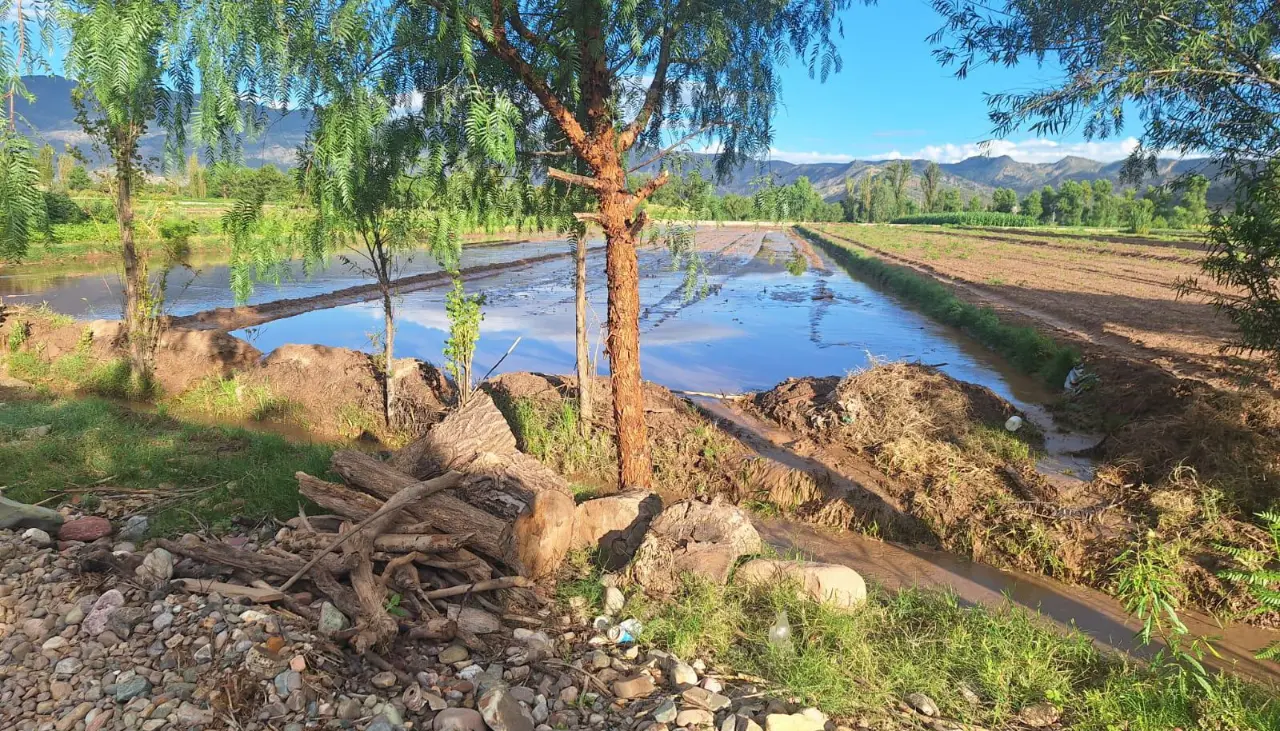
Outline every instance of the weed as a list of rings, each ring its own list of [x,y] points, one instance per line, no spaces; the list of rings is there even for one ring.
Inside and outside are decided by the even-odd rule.
[[[263,421],[268,420],[286,420],[295,414],[298,408],[294,402],[274,396],[268,385],[245,383],[237,378],[225,378],[215,376],[203,380],[176,399],[179,410],[202,414],[218,419]]]
[[[1244,584],[1258,603],[1257,613],[1280,610],[1280,570],[1272,568],[1280,559],[1280,512],[1264,511],[1256,515],[1262,522],[1271,542],[1270,550],[1263,550],[1220,545],[1216,546],[1235,560],[1240,568],[1222,572],[1221,577]],[[1274,641],[1256,654],[1259,659],[1280,661],[1280,641]]]
[[[16,319],[13,324],[8,335],[7,344],[9,351],[15,353],[22,349],[30,336],[30,323],[24,319]]]
[[[607,434],[593,430],[585,438],[580,433],[577,405],[569,399],[554,405],[528,399],[517,399],[513,408],[514,431],[522,449],[563,474],[608,479],[616,472],[616,451]]]
[[[800,250],[796,247],[793,251],[786,264],[786,270],[791,274],[795,276],[803,275],[808,270],[808,261]]]
[[[365,433],[375,433],[381,425],[377,415],[367,409],[363,408],[358,404],[353,402],[342,405],[336,413],[336,418],[342,433],[345,437],[354,439]]]

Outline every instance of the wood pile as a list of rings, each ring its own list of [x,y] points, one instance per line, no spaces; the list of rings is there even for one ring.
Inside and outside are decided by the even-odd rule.
[[[470,644],[471,636],[497,624],[497,617],[517,618],[543,604],[536,586],[556,573],[572,539],[575,505],[566,481],[535,459],[519,452],[508,424],[487,393],[480,392],[387,462],[361,452],[346,450],[335,452],[330,465],[344,485],[297,472],[301,495],[324,510],[324,515],[299,515],[277,537],[274,545],[250,551],[220,542],[160,541],[161,547],[213,569],[195,583],[230,572],[238,584],[221,584],[221,594],[252,589],[256,600],[274,599],[300,615],[317,620],[315,611],[293,599],[304,583],[312,596],[323,596],[352,621],[353,626],[338,633],[357,653],[383,647],[399,636],[444,641],[456,636]]]

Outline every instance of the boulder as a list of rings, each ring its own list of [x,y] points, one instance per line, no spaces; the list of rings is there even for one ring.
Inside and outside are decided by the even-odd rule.
[[[484,720],[478,711],[466,708],[447,708],[436,715],[433,721],[432,728],[436,731],[485,731]]]
[[[709,504],[694,500],[681,501],[664,510],[652,523],[649,531],[627,570],[628,578],[654,594],[670,594],[678,588],[681,574],[692,574],[716,583],[725,584],[735,563],[740,556],[759,552],[764,544],[745,511],[717,499]]]
[[[798,582],[800,594],[821,603],[827,603],[840,608],[851,608],[864,602],[867,595],[865,582],[857,572],[846,566],[805,561],[787,560],[754,559],[740,566],[735,575],[735,580],[747,584],[774,584],[789,581]]]
[[[26,504],[0,497],[0,529],[16,530],[20,529],[35,528],[50,533],[57,533],[64,520],[63,516],[56,511],[40,506]]]
[[[65,541],[78,541],[88,543],[110,535],[113,527],[108,519],[96,516],[89,516],[65,522],[58,531],[58,539]]]
[[[81,624],[81,631],[90,636],[98,636],[107,630],[111,615],[117,610],[124,605],[125,601],[121,591],[112,588],[97,599]]]
[[[645,491],[630,491],[582,502],[575,509],[570,549],[596,548],[598,557],[606,570],[615,570],[624,566],[632,557],[642,542],[653,518],[662,511],[662,501],[658,495]]]
[[[823,731],[825,724],[815,718],[802,714],[770,714],[766,716],[765,731]]]

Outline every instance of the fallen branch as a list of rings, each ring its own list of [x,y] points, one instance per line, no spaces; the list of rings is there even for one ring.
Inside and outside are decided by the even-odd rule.
[[[476,592],[490,591],[513,588],[528,588],[534,586],[534,582],[524,576],[510,576],[435,590],[424,593],[427,599],[437,599],[451,597]]]

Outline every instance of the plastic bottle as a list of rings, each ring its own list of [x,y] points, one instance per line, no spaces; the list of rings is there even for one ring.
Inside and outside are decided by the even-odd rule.
[[[770,628],[768,637],[770,645],[781,652],[790,653],[793,648],[791,633],[792,632],[788,617],[785,609],[778,611],[775,622]]]

